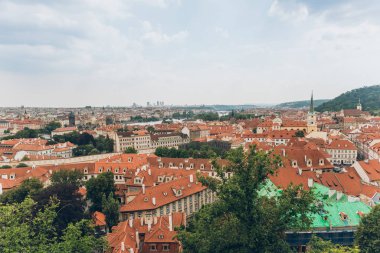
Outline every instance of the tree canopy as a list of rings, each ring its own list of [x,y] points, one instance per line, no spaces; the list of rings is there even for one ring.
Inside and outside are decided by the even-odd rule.
[[[87,196],[88,199],[92,201],[91,211],[102,211],[102,198],[103,194],[108,197],[111,193],[115,195],[116,188],[114,182],[114,176],[112,172],[106,172],[99,175],[95,178],[94,177],[90,179],[86,182]]]
[[[217,252],[239,252],[243,253],[254,252],[260,253],[279,252],[291,252],[285,240],[285,231],[290,230],[304,229],[309,227],[311,223],[310,215],[320,209],[314,204],[316,199],[312,191],[304,191],[301,186],[290,186],[281,192],[274,191],[272,198],[259,192],[266,188],[269,183],[267,179],[268,174],[273,174],[280,162],[279,157],[274,158],[273,154],[260,151],[253,148],[247,154],[240,148],[231,151],[228,158],[231,162],[230,166],[223,168],[214,163],[219,179],[200,177],[200,181],[217,194],[218,200],[212,204],[204,206],[201,210],[192,217],[186,229],[181,229],[178,236],[183,244],[185,252]],[[227,179],[224,172],[232,172],[233,176]]]
[[[32,253],[36,252],[43,253],[58,253],[62,252],[75,253],[92,253],[98,251],[102,251],[106,245],[104,240],[95,238],[93,229],[90,225],[89,221],[85,220],[70,224],[62,233],[62,237],[59,237],[56,228],[53,224],[57,217],[56,209],[59,205],[59,201],[53,198],[44,208],[35,212],[35,203],[31,198],[27,198],[19,204],[0,205],[0,252],[9,253],[19,253],[17,252]]]
[[[359,247],[361,252],[364,253],[379,252],[380,246],[380,206],[378,205],[373,208],[369,214],[363,217],[356,233],[356,242]]]

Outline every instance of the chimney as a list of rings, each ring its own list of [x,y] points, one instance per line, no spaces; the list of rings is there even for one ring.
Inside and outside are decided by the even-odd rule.
[[[156,203],[156,198],[154,197],[152,197],[152,203],[155,207]]]
[[[194,180],[193,175],[192,173],[189,177],[190,183],[193,183]]]
[[[144,226],[144,222],[143,218],[140,218],[140,225],[143,226]]]
[[[285,149],[282,149],[282,156],[286,157],[284,156],[286,156],[286,153]]]
[[[173,231],[173,222],[172,213],[170,213],[169,216],[169,231]]]
[[[151,169],[148,169],[148,175],[151,175]]]
[[[145,193],[145,184],[142,184],[142,191],[144,195]]]
[[[340,200],[342,198],[343,194],[341,191],[337,191],[336,198],[338,200]]]
[[[313,187],[314,181],[312,178],[308,178],[308,187],[311,188]]]
[[[133,219],[131,216],[128,221],[129,223],[129,227],[132,228],[133,228]]]
[[[298,168],[298,174],[301,175],[302,175],[302,169],[300,168]]]
[[[137,230],[136,233],[136,240],[137,248],[139,248],[139,242],[140,244],[139,238],[139,234]]]
[[[124,252],[125,250],[125,244],[123,240],[121,243],[121,252]]]

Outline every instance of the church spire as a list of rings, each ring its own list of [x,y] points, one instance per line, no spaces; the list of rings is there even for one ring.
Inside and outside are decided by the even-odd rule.
[[[312,90],[311,99],[309,112],[311,113],[314,113],[314,103],[313,96],[313,92]]]

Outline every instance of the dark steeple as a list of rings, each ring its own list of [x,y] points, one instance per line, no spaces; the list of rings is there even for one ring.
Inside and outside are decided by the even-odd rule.
[[[312,90],[311,99],[309,112],[311,113],[314,113],[314,103],[313,96],[313,92]]]

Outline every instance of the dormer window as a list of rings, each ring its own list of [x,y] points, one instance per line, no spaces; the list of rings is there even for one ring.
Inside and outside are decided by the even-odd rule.
[[[144,202],[148,202],[148,197],[145,197],[144,200]]]
[[[159,168],[162,168],[163,167],[163,163],[161,161],[159,164]]]
[[[116,168],[115,171],[115,173],[118,173],[119,172],[119,168]]]
[[[137,177],[134,179],[134,183],[137,184],[141,184],[141,179]]]
[[[126,169],[124,167],[123,172],[124,173],[126,173]]]
[[[88,173],[88,169],[86,167],[84,170],[84,174],[87,174]]]
[[[200,167],[200,169],[204,169],[204,164],[201,164]]]
[[[158,234],[158,239],[163,239],[164,237],[163,233],[162,235],[161,233],[159,236]]]
[[[101,166],[99,169],[99,173],[102,173],[103,172],[103,168]]]
[[[195,168],[194,167],[193,163],[191,163],[190,166],[191,169]]]
[[[173,167],[173,163],[169,163],[169,167],[172,168]]]
[[[320,159],[319,162],[320,165],[324,165],[324,159]]]
[[[312,160],[310,158],[307,162],[307,166],[310,167],[312,166]]]
[[[111,172],[111,168],[107,168],[107,172]]]
[[[180,189],[176,191],[176,196],[181,196],[182,194],[182,190]]]
[[[297,161],[296,160],[292,160],[292,167],[296,168],[297,166]]]
[[[179,168],[183,169],[181,168],[183,168],[183,164],[181,162],[179,165]]]
[[[128,159],[129,164],[130,163],[132,162],[132,158],[130,156]]]

